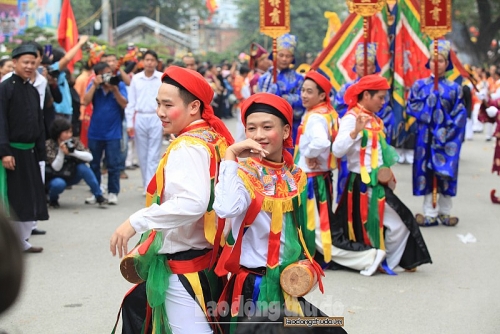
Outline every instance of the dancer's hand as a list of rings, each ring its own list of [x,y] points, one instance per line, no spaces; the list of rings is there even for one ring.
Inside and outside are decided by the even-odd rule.
[[[2,164],[5,169],[14,170],[16,165],[14,156],[5,156],[3,157],[2,158]]]
[[[118,227],[115,231],[111,238],[110,243],[110,250],[114,257],[116,255],[117,251],[120,258],[128,253],[128,242],[130,238],[136,234],[136,232],[130,223],[130,219],[128,219]]]
[[[306,165],[307,165],[309,169],[314,170],[314,169],[318,169],[320,165],[318,159],[316,158],[305,158]]]
[[[266,157],[266,155],[270,153],[262,148],[261,144],[252,139],[246,139],[246,140],[236,143],[228,147],[226,151],[225,158],[227,160],[231,160],[236,161],[236,157],[242,158],[253,157],[261,159]]]

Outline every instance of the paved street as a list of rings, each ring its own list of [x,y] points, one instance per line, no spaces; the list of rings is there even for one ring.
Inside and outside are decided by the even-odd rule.
[[[500,257],[496,253],[500,232],[500,205],[492,205],[488,193],[495,187],[500,194],[500,177],[490,174],[494,143],[484,141],[483,134],[476,134],[474,140],[464,144],[461,161],[458,196],[454,200],[453,213],[461,218],[457,227],[440,226],[422,230],[433,261],[432,265],[421,266],[416,273],[401,273],[397,276],[378,274],[372,277],[365,277],[350,271],[327,271],[325,280],[325,296],[316,291],[307,298],[330,315],[345,316],[345,329],[350,333],[500,333],[500,319],[499,314],[500,286],[497,281],[500,271]],[[40,228],[48,231],[45,236],[33,236],[30,240],[33,245],[45,247],[44,253],[26,255],[26,273],[20,298],[8,312],[0,317],[0,328],[10,334],[60,334],[77,333],[92,334],[111,333],[122,297],[131,285],[123,279],[118,268],[119,259],[111,256],[109,249],[109,240],[113,230],[132,213],[144,205],[139,170],[128,171],[130,178],[122,181],[118,205],[100,208],[96,205],[84,205],[84,199],[90,195],[88,188],[83,182],[62,194],[59,209],[50,209],[50,220],[39,224]],[[415,213],[421,210],[422,198],[413,197],[411,190],[411,165],[399,165],[394,168],[398,183],[397,194]],[[468,233],[476,237],[478,242],[463,244],[456,235]],[[229,121],[230,128],[235,129],[235,121]],[[135,244],[136,238],[128,246]]]

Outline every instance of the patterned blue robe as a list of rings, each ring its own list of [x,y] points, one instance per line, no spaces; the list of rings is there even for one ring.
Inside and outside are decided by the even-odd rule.
[[[390,95],[388,90],[386,97],[386,101],[380,111],[375,114],[383,120],[387,143],[390,145],[393,138],[395,121],[393,111],[390,102]],[[340,120],[348,110],[348,107],[344,100],[344,96],[347,89],[352,85],[360,80],[360,77],[355,80],[344,84],[336,94],[334,102],[334,107],[338,114]],[[345,186],[349,172],[347,168],[347,161],[345,157],[342,158],[338,168],[337,197],[337,202],[339,201]]]
[[[407,114],[416,118],[417,126],[415,153],[415,158],[413,166],[413,194],[417,196],[426,195],[432,193],[433,183],[433,174],[437,177],[437,189],[440,194],[451,196],[456,196],[457,188],[459,157],[465,130],[467,113],[463,104],[461,87],[456,83],[445,78],[440,78],[438,86],[439,98],[434,90],[434,77],[427,78],[416,81],[410,91],[407,106]]]
[[[272,67],[267,72],[260,77],[258,83],[258,91],[270,93],[282,97],[292,106],[294,115],[293,114],[292,138],[294,146],[298,128],[301,122],[302,116],[306,109],[302,106],[301,95],[301,90],[304,80],[303,76],[299,74],[293,69],[289,69],[278,71],[277,76],[277,82],[273,83]]]

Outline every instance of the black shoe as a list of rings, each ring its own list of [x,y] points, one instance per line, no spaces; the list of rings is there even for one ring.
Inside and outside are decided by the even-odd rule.
[[[101,195],[97,196],[96,197],[96,203],[98,203],[100,205],[108,203],[108,200]]]
[[[45,235],[46,233],[46,231],[44,230],[37,229],[33,229],[31,232],[32,235]]]
[[[60,206],[58,202],[58,200],[51,200],[49,203],[49,207],[55,208],[59,208]]]

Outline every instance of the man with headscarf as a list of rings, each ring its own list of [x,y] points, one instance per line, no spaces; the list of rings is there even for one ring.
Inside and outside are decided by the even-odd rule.
[[[13,50],[14,74],[0,84],[0,156],[2,160],[2,166],[0,166],[0,199],[5,211],[10,214],[22,245],[25,252],[38,253],[43,251],[43,247],[34,247],[28,241],[35,221],[48,219],[45,190],[39,165],[44,165],[46,155],[44,121],[40,103],[40,96],[36,89],[29,81],[36,69],[36,59],[38,55],[36,47],[31,44],[24,44]]]
[[[292,65],[295,64],[295,50],[297,46],[297,37],[289,34],[284,34],[277,39],[277,82],[273,84],[273,69],[272,67],[264,74],[259,78],[258,85],[258,91],[270,93],[282,97],[293,107],[292,140],[294,144],[297,133],[297,130],[304,112],[300,95],[300,90],[304,81],[303,76],[293,70]]]
[[[234,333],[236,326],[244,327],[242,320],[255,317],[255,310],[269,313],[265,315],[278,317],[282,309],[303,316],[324,316],[322,312],[301,297],[289,294],[290,290],[283,288],[283,272],[290,266],[295,266],[303,254],[307,254],[307,263],[318,278],[320,289],[323,293],[323,287],[321,282],[322,270],[309,254],[311,244],[314,249],[314,234],[305,235],[306,242],[299,241],[300,229],[304,228],[305,221],[297,217],[303,217],[307,204],[302,200],[306,195],[306,175],[293,161],[293,157],[287,149],[292,147],[291,130],[293,111],[289,103],[282,98],[268,93],[258,93],[253,95],[242,104],[241,116],[247,139],[230,146],[226,151],[225,158],[221,164],[220,181],[216,187],[214,209],[222,217],[231,218],[231,231],[228,236],[228,246],[224,248],[216,268],[217,274],[225,276],[229,272],[231,276],[218,305],[228,305],[227,312],[221,315],[220,321],[224,334]],[[319,333],[346,333],[341,327],[323,328]],[[245,161],[237,160],[245,157]]]
[[[358,82],[363,76],[367,75],[371,75],[376,73],[380,73],[381,69],[377,61],[377,49],[375,43],[368,43],[367,52],[367,63],[366,74],[365,74],[364,61],[364,43],[358,43],[355,53],[355,64],[352,71],[356,73],[358,77],[354,81],[345,83],[336,94],[334,105],[340,120],[348,110],[348,106],[344,98],[346,90],[352,85]],[[392,108],[390,102],[389,92],[387,92],[385,103],[379,111],[377,111],[377,116],[383,120],[386,137],[388,143],[391,144],[394,128],[394,117]],[[345,159],[342,159],[338,169],[339,172],[337,184],[337,202],[339,201],[347,179],[348,171]]]
[[[452,197],[456,196],[458,180],[458,170],[460,151],[464,137],[467,118],[467,113],[463,103],[461,86],[445,77],[446,72],[454,69],[450,57],[451,45],[449,41],[443,40],[438,40],[437,70],[438,82],[438,91],[434,87],[436,68],[435,60],[433,56],[427,64],[433,73],[430,77],[416,81],[411,88],[408,99],[407,108],[407,114],[416,118],[417,126],[415,152],[415,158],[413,166],[413,195],[418,196],[424,196],[423,214],[417,214],[416,218],[419,225],[424,226],[436,226],[439,222],[447,226],[455,226],[460,219],[450,216],[452,205]],[[434,48],[434,41],[429,48],[432,55]]]
[[[213,191],[218,178],[217,173],[222,154],[228,145],[233,143],[233,138],[223,122],[215,116],[210,105],[213,95],[213,90],[203,77],[195,71],[171,65],[164,73],[157,97],[157,113],[165,130],[178,136],[169,146],[161,160],[155,175],[148,186],[146,203],[147,207],[134,213],[116,230],[111,239],[111,252],[115,255],[117,251],[120,257],[126,254],[128,240],[136,233],[143,233],[143,239],[156,232],[156,247],[150,247],[148,252],[154,252],[154,259],[161,262],[161,270],[153,274],[149,271],[148,284],[157,284],[154,293],[148,290],[148,301],[152,304],[154,300],[159,301],[153,309],[153,328],[158,327],[184,333],[212,333],[216,328],[214,316],[207,312],[207,305],[211,302],[217,301],[220,290],[211,268],[216,255],[222,232],[223,221],[216,224],[217,217],[212,208]],[[133,328],[142,328],[124,309],[124,326],[128,329],[123,333],[134,333]],[[200,293],[204,295],[204,303],[196,295]]]
[[[299,127],[294,154],[295,163],[306,173],[308,178],[307,189],[308,194],[306,204],[308,209],[306,215],[307,227],[302,231],[306,236],[312,234],[315,241],[314,248],[318,261],[322,260],[328,265],[332,261],[343,266],[358,270],[365,275],[372,275],[385,257],[385,252],[374,249],[356,252],[342,249],[332,245],[332,233],[330,224],[333,220],[332,204],[334,192],[333,188],[332,175],[333,170],[337,168],[337,160],[331,149],[338,131],[338,116],[330,101],[331,82],[327,77],[315,71],[311,71],[306,74],[302,89],[301,98],[306,111]]]
[[[389,85],[386,79],[377,75],[367,75],[347,89],[344,97],[349,109],[341,121],[338,133],[332,148],[335,156],[346,156],[349,172],[348,181],[336,211],[332,225],[332,245],[345,250],[363,251],[373,248],[386,251],[386,260],[382,264],[382,268],[390,275],[398,265],[410,271],[422,264],[431,262],[430,256],[413,214],[394,193],[395,180],[389,168],[397,162],[398,156],[394,149],[386,143],[383,121],[375,114],[385,102],[385,98]]]

